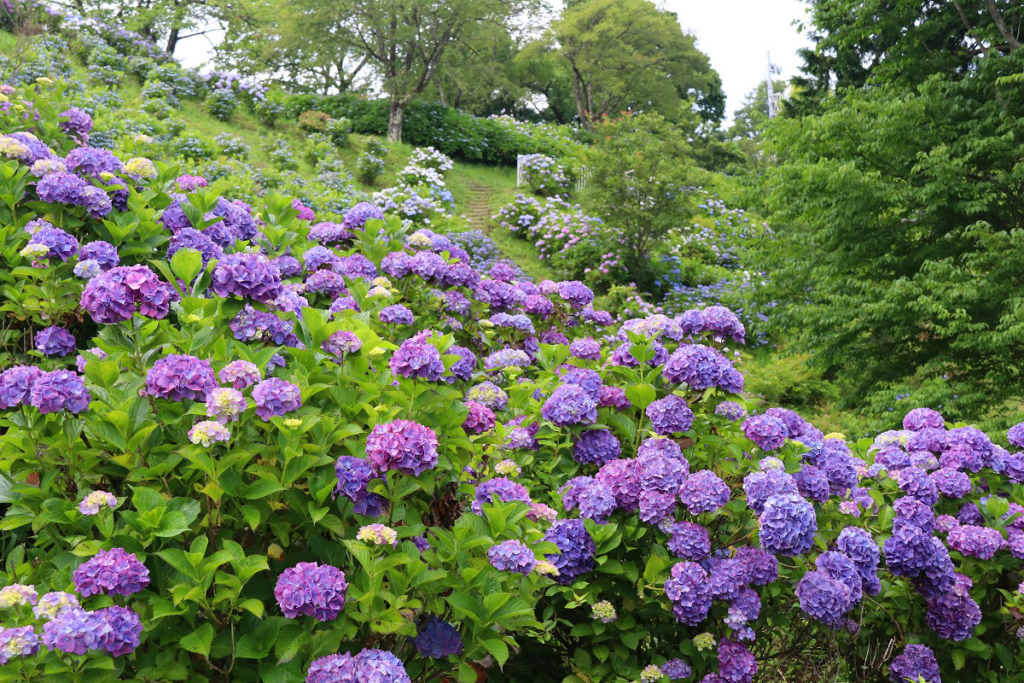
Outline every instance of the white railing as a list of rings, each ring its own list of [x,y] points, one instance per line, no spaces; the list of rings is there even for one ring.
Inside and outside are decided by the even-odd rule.
[[[587,185],[591,176],[591,170],[585,166],[581,166],[578,170],[574,184],[574,189],[577,191],[584,189]],[[524,169],[523,160],[527,155],[518,155],[517,160],[516,187],[520,187],[525,183],[524,174]]]
[[[582,191],[587,185],[591,176],[591,170],[586,166],[581,166],[578,171],[575,182],[575,191]]]

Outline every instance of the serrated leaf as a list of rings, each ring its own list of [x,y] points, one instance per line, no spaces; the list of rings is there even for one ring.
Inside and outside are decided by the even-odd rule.
[[[212,624],[205,623],[191,633],[181,638],[180,643],[181,647],[185,650],[205,656],[209,655],[214,635],[214,630]]]

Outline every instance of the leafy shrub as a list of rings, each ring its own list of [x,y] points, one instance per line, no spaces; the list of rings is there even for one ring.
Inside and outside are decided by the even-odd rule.
[[[328,114],[320,111],[310,110],[301,113],[298,118],[297,123],[300,129],[306,132],[325,132],[332,117]]]
[[[367,139],[364,146],[367,153],[382,159],[386,157],[388,153],[388,147],[378,138],[372,137]]]
[[[195,73],[184,69],[174,62],[168,62],[159,65],[149,71],[146,80],[146,85],[153,83],[163,83],[169,87],[175,98],[188,99],[198,97],[200,92],[200,81]]]
[[[237,108],[238,104],[238,99],[233,90],[227,89],[215,89],[206,97],[206,105],[211,115],[222,121],[229,121]]]
[[[348,144],[348,137],[352,130],[352,124],[347,118],[331,118],[327,123],[325,131],[335,145],[340,148],[345,148]]]
[[[275,167],[281,170],[293,171],[298,169],[299,164],[287,142],[279,139],[269,141],[263,146]]]
[[[207,142],[197,137],[189,135],[185,135],[177,138],[173,144],[174,151],[179,156],[187,160],[203,160],[212,158],[215,153],[214,147]]]
[[[271,98],[267,98],[256,103],[254,110],[255,115],[258,121],[268,126],[273,126],[285,112],[285,108],[283,104],[275,99]]]
[[[533,154],[520,157],[519,162],[523,179],[537,195],[549,197],[567,195],[569,188],[569,179],[566,173],[566,169],[554,159],[542,154]]]
[[[220,153],[230,158],[245,159],[249,158],[251,152],[251,148],[242,138],[226,132],[222,132],[216,136],[214,140]]]
[[[361,183],[368,185],[374,185],[379,177],[383,174],[385,166],[383,159],[374,155],[369,152],[365,152],[357,157],[356,167],[357,171],[357,177]]]

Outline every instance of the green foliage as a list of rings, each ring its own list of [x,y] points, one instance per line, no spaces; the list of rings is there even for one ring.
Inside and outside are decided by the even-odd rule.
[[[222,121],[230,121],[238,106],[238,99],[233,90],[226,88],[216,88],[207,96],[206,101],[207,108],[214,117]]]
[[[836,397],[837,389],[824,379],[820,370],[814,367],[811,356],[806,354],[788,354],[778,349],[758,352],[744,356],[743,365],[746,391],[750,394],[761,398],[766,404],[783,406],[807,414],[812,413],[825,402]]]
[[[769,171],[770,201],[779,235],[770,258],[774,295],[791,303],[780,316],[801,348],[852,381],[852,397],[867,397],[867,410],[883,419],[897,394],[910,394],[917,405],[941,406],[951,417],[978,417],[1024,395],[1015,348],[1024,333],[1024,307],[1020,295],[1024,233],[1017,207],[1021,155],[1024,151],[1023,108],[1018,84],[1000,84],[1000,78],[1022,71],[1024,54],[979,59],[971,76],[960,79],[936,76],[911,92],[889,85],[848,93],[820,115],[780,123],[770,130],[770,150],[781,163]]]

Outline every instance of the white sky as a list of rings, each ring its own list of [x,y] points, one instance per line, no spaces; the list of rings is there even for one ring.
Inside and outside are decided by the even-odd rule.
[[[697,37],[698,47],[710,57],[711,64],[720,74],[727,97],[726,110],[727,121],[731,121],[733,112],[741,106],[744,96],[765,78],[767,70],[767,53],[771,52],[772,62],[783,69],[777,79],[786,80],[798,73],[801,61],[795,51],[810,44],[805,36],[797,32],[794,21],[806,19],[806,3],[802,0],[661,0],[660,4],[666,9],[676,13],[683,28]],[[186,40],[179,44],[176,55],[186,67],[203,66],[211,56],[211,42],[219,42],[220,34],[212,33],[209,40],[201,36]]]
[[[806,20],[806,3],[802,0],[663,0],[662,4],[665,9],[676,13],[683,28],[696,36],[698,47],[710,57],[711,64],[720,74],[727,97],[726,116],[731,121],[733,112],[741,106],[744,96],[767,76],[767,52],[771,53],[772,62],[781,68],[782,72],[776,79],[786,80],[799,73],[800,60],[796,53],[799,48],[811,46],[805,35],[798,33],[793,20]]]

